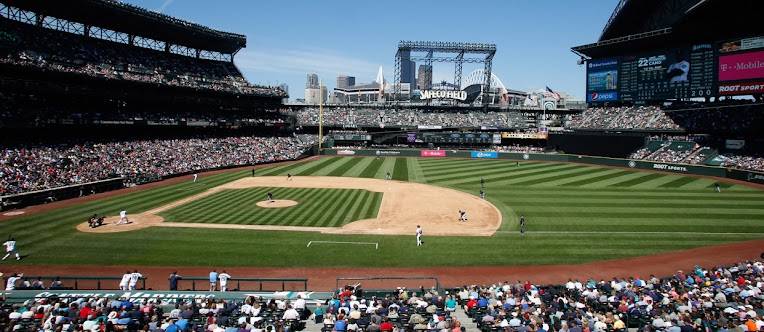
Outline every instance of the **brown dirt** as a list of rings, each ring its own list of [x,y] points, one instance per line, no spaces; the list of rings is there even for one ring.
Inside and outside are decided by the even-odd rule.
[[[398,181],[361,178],[343,178],[320,176],[293,176],[290,181],[281,176],[261,176],[244,178],[210,189],[206,191],[136,215],[127,215],[132,223],[125,225],[116,224],[118,217],[107,217],[105,225],[97,228],[89,228],[86,221],[76,228],[84,232],[106,233],[136,230],[151,226],[272,230],[313,231],[338,234],[385,234],[412,235],[417,225],[421,225],[427,235],[492,236],[500,226],[502,217],[500,211],[490,203],[473,195],[452,189],[417,183]],[[383,193],[377,218],[356,221],[340,227],[293,227],[258,225],[247,225],[163,222],[158,213],[216,193],[226,189],[242,189],[254,187],[323,188],[360,189]],[[459,209],[468,211],[468,222],[457,222]],[[264,201],[266,205],[277,204]]]
[[[270,201],[266,200],[267,201],[261,201],[256,203],[257,206],[265,208],[281,208],[293,206],[297,205],[298,203],[297,201],[289,200],[274,200]]]
[[[52,203],[39,205],[30,206],[9,212],[16,212],[10,214],[6,213],[0,214],[0,222],[20,217],[63,208],[97,199],[106,198],[125,194],[133,192],[137,192],[159,187],[185,182],[189,179],[187,176],[182,176],[140,185],[128,188],[105,192],[87,196],[58,201]],[[292,164],[292,163],[312,160],[320,158],[317,156],[313,156],[297,160],[263,164],[254,166],[255,169]],[[253,166],[242,166],[242,167],[217,170],[199,173],[199,177],[204,177],[223,173],[244,170],[251,170]],[[19,212],[23,212],[20,214],[14,214]]]
[[[601,261],[583,264],[558,265],[450,267],[404,268],[292,268],[236,267],[225,267],[227,271],[235,277],[290,278],[308,278],[308,289],[315,291],[326,291],[334,289],[336,277],[421,276],[430,276],[438,278],[443,287],[454,287],[466,284],[490,284],[505,281],[528,280],[536,284],[562,283],[571,278],[583,279],[587,278],[604,279],[633,276],[646,277],[652,274],[659,276],[668,276],[679,270],[689,270],[696,264],[706,267],[729,264],[758,258],[764,248],[764,240],[748,241],[625,259]],[[23,272],[28,275],[55,275],[120,276],[126,269],[133,270],[135,266],[43,265],[28,266],[22,265],[3,265],[0,268],[2,273]],[[223,267],[190,267],[169,266],[165,267],[138,267],[141,272],[148,277],[147,286],[154,289],[167,289],[167,276],[171,271],[176,271],[185,276],[206,276],[212,268],[220,269]],[[404,283],[404,281],[392,281],[385,284],[391,287]]]

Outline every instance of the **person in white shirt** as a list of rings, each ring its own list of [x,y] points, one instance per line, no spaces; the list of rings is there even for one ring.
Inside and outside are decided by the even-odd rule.
[[[129,222],[128,218],[127,217],[126,210],[123,210],[119,212],[120,218],[117,224],[128,224]]]
[[[11,254],[15,254],[16,260],[20,260],[21,259],[19,254],[17,250],[16,249],[16,242],[14,238],[13,237],[9,237],[7,241],[3,243],[6,249],[6,255],[1,259],[3,260],[7,259]]]
[[[20,274],[15,274],[7,279],[6,288],[5,290],[7,291],[14,290],[16,286],[15,284],[22,276],[23,278],[23,273],[18,273]]]
[[[416,232],[416,240],[417,246],[422,246],[423,244],[422,238],[423,232],[423,231],[420,225],[417,225]]]
[[[122,277],[122,278],[119,284],[120,290],[127,291],[129,286],[129,284],[132,274],[131,272],[127,271]]]
[[[301,295],[298,295],[298,296],[293,305],[295,309],[305,309],[306,303],[305,299],[303,299]]]
[[[193,176],[193,183],[196,183],[198,178],[198,174],[196,173],[194,173]]]
[[[138,280],[142,279],[143,277],[143,275],[136,270],[134,270],[134,272],[130,274],[129,285],[129,290],[135,290]]]
[[[297,310],[295,309],[290,305],[284,313],[282,317],[282,319],[287,320],[295,320],[299,319],[299,314]]]
[[[220,291],[222,292],[226,292],[227,290],[227,285],[228,279],[232,278],[231,277],[224,269],[218,276],[220,283]]]

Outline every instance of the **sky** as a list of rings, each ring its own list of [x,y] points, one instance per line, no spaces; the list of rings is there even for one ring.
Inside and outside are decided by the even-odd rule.
[[[576,64],[578,59],[569,49],[574,46],[596,42],[618,0],[488,0],[477,2],[465,0],[389,0],[377,1],[355,0],[216,0],[122,0],[132,4],[221,30],[247,35],[247,47],[236,54],[235,63],[250,82],[267,85],[289,84],[290,98],[303,98],[307,73],[317,73],[329,90],[335,86],[337,76],[341,74],[356,76],[356,83],[368,83],[375,79],[379,66],[383,67],[386,80],[392,80],[395,54],[399,40],[421,40],[495,43],[498,49],[493,62],[493,71],[507,88],[528,91],[549,87],[556,91],[566,92],[581,100],[585,94],[585,68]],[[453,81],[453,64],[434,65],[433,74],[435,81],[446,80]],[[464,77],[478,66],[464,65]]]

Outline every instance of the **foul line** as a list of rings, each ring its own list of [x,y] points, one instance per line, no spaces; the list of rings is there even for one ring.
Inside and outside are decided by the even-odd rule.
[[[700,235],[764,235],[764,233],[752,232],[711,232],[676,232],[654,231],[579,231],[526,231],[525,234],[638,234],[676,234],[691,235],[695,234]],[[494,233],[514,233],[519,234],[519,230],[513,231],[500,231],[498,230]]]
[[[307,245],[308,248],[312,245],[310,244],[318,243],[339,244],[347,244],[368,245],[373,245],[375,246],[375,250],[378,250],[378,246],[379,246],[378,242],[359,242],[339,241],[309,241]]]

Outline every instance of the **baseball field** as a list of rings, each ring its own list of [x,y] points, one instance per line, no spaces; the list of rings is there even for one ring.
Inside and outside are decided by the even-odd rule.
[[[738,241],[764,238],[764,191],[741,184],[721,183],[722,193],[714,192],[715,179],[572,164],[486,160],[399,158],[328,157],[259,169],[253,178],[249,169],[200,176],[198,183],[188,181],[97,199],[45,212],[24,214],[0,221],[0,236],[14,235],[24,258],[20,265],[54,265],[286,267],[378,267],[491,266],[583,263],[601,260],[639,256]],[[114,217],[107,218],[108,225],[94,231],[82,225],[92,213],[116,216],[120,210],[127,210],[133,224],[116,226]],[[416,224],[423,224],[425,245],[417,249],[413,235]],[[518,234],[518,216],[524,215],[528,223],[526,235]],[[457,221],[459,208],[468,210],[468,223]],[[478,199],[481,177],[485,182],[486,201]],[[275,203],[265,199],[268,192],[273,194]],[[383,180],[389,171],[393,180]]]

